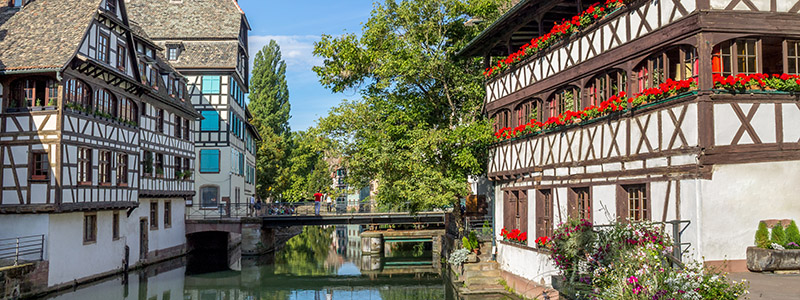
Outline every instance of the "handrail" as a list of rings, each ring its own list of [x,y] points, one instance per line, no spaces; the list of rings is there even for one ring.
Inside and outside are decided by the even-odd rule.
[[[24,258],[28,256],[38,255],[38,259],[34,260],[43,260],[45,234],[33,235],[0,239],[0,260],[13,259],[15,266],[19,265],[20,261]]]
[[[261,204],[261,208],[257,209],[249,203],[229,203],[224,202],[215,206],[205,207],[198,205],[186,207],[185,219],[212,219],[231,218],[252,217],[275,216],[307,216],[316,215],[316,201],[303,201],[301,202],[278,202]],[[337,215],[386,212],[400,212],[399,210],[382,207],[375,201],[338,201],[330,202],[320,201],[319,215]]]

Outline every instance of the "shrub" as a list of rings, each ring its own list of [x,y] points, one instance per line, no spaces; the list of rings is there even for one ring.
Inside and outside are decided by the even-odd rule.
[[[771,242],[779,245],[783,246],[787,244],[786,235],[783,226],[779,221],[773,228],[771,232]]]
[[[469,251],[473,251],[478,248],[478,242],[476,233],[474,231],[470,231],[468,235],[462,238],[462,242],[465,248],[469,250]]]
[[[794,248],[800,246],[800,231],[797,226],[796,222],[793,219],[786,230],[786,233],[787,247],[792,248]],[[794,243],[794,245],[799,245],[797,246],[790,246],[789,243]]]
[[[758,228],[755,235],[755,245],[760,248],[768,249],[770,244],[769,235],[769,231],[765,222],[759,222]]]
[[[469,250],[462,248],[456,250],[452,252],[448,260],[449,263],[454,266],[458,266],[462,264],[465,260],[466,261],[467,257],[470,252]]]

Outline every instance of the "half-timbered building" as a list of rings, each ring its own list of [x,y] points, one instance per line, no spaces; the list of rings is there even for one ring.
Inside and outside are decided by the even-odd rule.
[[[530,240],[524,245],[498,241],[498,260],[504,270],[535,281],[549,281],[555,269],[548,258],[548,250],[536,247],[534,238],[551,235],[555,226],[571,218],[587,219],[599,225],[615,221],[681,221],[683,256],[733,270],[744,270],[746,247],[751,245],[759,220],[797,218],[800,212],[794,192],[800,179],[800,106],[798,94],[762,86],[752,90],[730,91],[717,76],[763,73],[797,75],[800,38],[800,1],[738,0],[630,0],[578,31],[566,34],[545,47],[528,52],[509,68],[495,63],[550,32],[556,23],[588,11],[595,1],[556,0],[552,1],[529,0],[520,2],[461,50],[460,55],[484,57],[487,70],[485,110],[495,123],[499,139],[489,148],[488,177],[493,183],[495,229],[518,229],[529,232]],[[621,94],[660,93],[653,89],[668,81],[693,82],[691,87],[637,107],[621,109],[607,115],[591,116],[539,128],[546,120],[608,101]],[[521,133],[507,134],[520,126]]]
[[[185,242],[182,224],[174,223],[174,230],[163,230],[173,219],[182,220],[184,199],[195,194],[191,175],[180,179],[170,177],[185,164],[192,165],[195,155],[191,140],[192,125],[199,115],[185,99],[185,83],[182,76],[155,55],[156,46],[142,33],[134,34],[123,0],[36,0],[32,1],[12,1],[0,9],[0,84],[2,91],[0,121],[1,192],[0,198],[0,238],[41,235],[48,269],[47,285],[54,286],[80,281],[180,253]],[[185,138],[177,138],[175,118],[190,120]],[[147,153],[157,153],[163,156],[161,172],[152,170]],[[156,116],[174,118],[159,123]],[[149,49],[150,55],[140,49]]]
[[[188,79],[188,98],[204,119],[198,122],[194,138],[195,150],[199,162],[195,166],[196,194],[189,209],[213,209],[247,203],[254,193],[255,171],[255,142],[252,138],[259,136],[250,133],[246,96],[248,92],[249,63],[247,34],[250,28],[246,17],[236,0],[191,1],[147,1],[135,0],[129,2],[132,19],[139,22],[155,43],[163,49],[163,57]]]

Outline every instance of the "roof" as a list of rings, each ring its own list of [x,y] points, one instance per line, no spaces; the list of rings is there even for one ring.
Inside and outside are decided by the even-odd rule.
[[[244,15],[241,9],[235,0],[186,0],[178,2],[163,0],[154,1],[150,0],[131,0],[126,3],[127,11],[130,19],[136,20],[151,37],[157,40],[167,38],[179,39],[190,38],[198,39],[205,38],[217,39],[221,38],[238,39]]]
[[[74,55],[81,43],[92,18],[97,13],[101,0],[37,0],[28,4],[22,9],[18,8],[4,7],[0,8],[0,71],[8,71],[32,69],[62,69]]]
[[[455,55],[460,56],[482,56],[487,54],[496,56],[508,55],[508,47],[503,43],[510,40],[511,48],[515,51],[535,37],[537,37],[541,27],[541,32],[547,32],[553,27],[553,23],[564,19],[568,19],[582,11],[590,5],[593,1],[585,1],[580,8],[572,1],[526,0],[522,0],[510,9],[485,29]],[[540,15],[542,19],[541,25],[536,20]]]
[[[236,68],[237,64],[237,57],[236,53],[239,53],[239,46],[238,41],[229,41],[182,41],[182,47],[178,60],[169,62],[175,67],[180,68]],[[162,46],[170,42],[157,42]]]

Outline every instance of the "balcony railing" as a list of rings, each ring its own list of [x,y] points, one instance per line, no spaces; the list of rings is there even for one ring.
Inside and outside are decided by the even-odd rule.
[[[689,0],[657,1],[635,2],[628,7],[612,14],[588,28],[565,39],[539,54],[529,58],[517,64],[486,83],[486,104],[505,97],[565,70],[595,57],[610,50],[653,32],[690,14],[696,9],[696,0]]]

